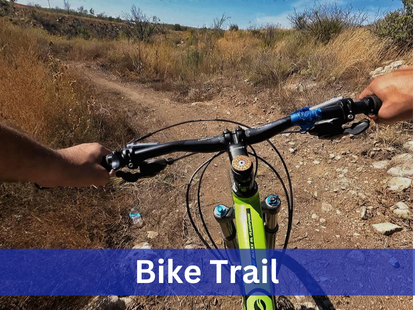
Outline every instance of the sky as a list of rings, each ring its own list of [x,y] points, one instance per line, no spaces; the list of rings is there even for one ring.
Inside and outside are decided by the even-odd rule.
[[[225,27],[231,23],[236,24],[241,28],[247,28],[251,26],[257,27],[267,24],[278,24],[283,27],[290,28],[291,26],[287,16],[295,10],[300,12],[314,4],[315,0],[296,0],[292,1],[286,0],[199,0],[127,0],[110,1],[106,0],[68,0],[72,10],[82,6],[87,9],[93,8],[96,14],[103,13],[110,16],[123,18],[127,12],[128,14],[133,4],[139,8],[148,16],[157,16],[162,23],[174,24],[178,24],[195,27],[211,26],[215,18],[221,17],[224,13],[231,18],[227,20]],[[337,0],[338,6],[346,6],[352,4],[354,10],[364,9],[368,14],[369,18],[369,22],[374,20],[381,13],[392,11],[403,7],[401,0]],[[48,1],[52,8],[58,7],[64,8],[64,0],[32,0],[30,1],[16,1],[22,4],[38,4],[44,7],[49,7]],[[329,0],[320,0],[319,3],[330,2],[334,2]]]

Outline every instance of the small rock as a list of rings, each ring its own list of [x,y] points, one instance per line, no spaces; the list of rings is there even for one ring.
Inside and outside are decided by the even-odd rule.
[[[399,268],[400,267],[400,263],[398,261],[395,257],[391,257],[388,262],[390,264],[395,268]]]
[[[394,69],[397,68],[401,67],[404,63],[404,61],[402,60],[398,60],[396,61],[395,61],[388,65],[390,66],[390,67]]]
[[[322,218],[320,218],[319,222],[320,220],[320,223],[324,224],[326,221],[326,219]]]
[[[335,157],[335,155],[334,154],[330,154],[329,157],[330,159],[334,159]]]
[[[390,208],[392,209],[394,214],[401,218],[406,218],[404,219],[412,218],[412,213],[409,208],[406,204],[402,202],[399,202],[392,207]]]
[[[145,242],[134,246],[133,249],[151,249],[151,246],[146,242]]]
[[[394,233],[402,230],[403,228],[397,225],[390,223],[378,223],[380,224],[375,224],[371,225],[375,228],[376,231],[380,233],[388,236],[393,234]]]
[[[314,163],[313,164],[317,165],[320,164],[320,161],[316,160],[312,162]]]
[[[328,213],[329,212],[333,209],[332,205],[329,204],[324,202],[322,204],[322,210],[324,213]]]
[[[383,75],[399,68],[403,66],[404,62],[402,60],[398,60],[398,61],[393,62],[388,65],[387,65],[384,67],[380,67],[369,73],[372,78],[374,78],[378,76]]]
[[[385,160],[384,161],[380,161],[374,162],[372,164],[375,169],[386,169],[389,163],[389,161]]]
[[[317,219],[318,217],[318,215],[316,214],[312,214],[312,219]]]
[[[411,152],[413,152],[413,141],[410,141],[406,143],[402,146],[408,151]]]
[[[289,152],[291,153],[295,153],[297,151],[293,148],[289,148]]]
[[[127,297],[122,297],[120,298],[122,302],[123,300],[124,304],[125,302],[126,308],[132,307],[134,302],[134,300],[129,296]]]
[[[408,153],[403,153],[405,154],[402,154],[395,156],[391,159],[391,164],[394,165],[406,164],[407,163],[410,165],[412,165],[413,161],[413,155]]]
[[[339,155],[335,157],[335,160],[340,160],[341,158],[341,156]]]
[[[158,232],[154,231],[147,231],[147,236],[149,239],[153,239],[157,237],[159,234]]]
[[[387,182],[388,189],[392,191],[403,191],[410,187],[411,185],[411,179],[407,178],[399,177],[394,177]]]
[[[124,301],[117,296],[99,296],[95,298],[94,298],[92,302],[86,308],[93,309],[116,310],[122,310],[126,309],[126,305]]]
[[[368,209],[365,207],[363,207],[361,211],[361,218],[362,220],[366,220],[370,217],[369,214]]]
[[[411,176],[413,175],[413,171],[412,167],[408,169],[408,168],[402,165],[403,166],[397,166],[392,168],[387,171],[387,173],[393,176],[400,177],[404,177]]]
[[[347,254],[347,258],[354,261],[359,264],[362,265],[365,263],[365,258],[364,254],[361,251],[357,250],[353,250]]]

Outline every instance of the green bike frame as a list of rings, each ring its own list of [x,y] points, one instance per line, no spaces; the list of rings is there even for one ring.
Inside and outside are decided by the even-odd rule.
[[[251,254],[248,256],[244,250],[244,255],[241,255],[241,262],[242,266],[257,265],[257,262],[261,262],[265,257],[258,257],[255,249],[266,249],[266,241],[263,216],[259,194],[258,190],[251,198],[242,198],[233,193],[235,217],[235,224],[239,245],[239,249],[249,249]],[[274,309],[274,299],[271,288],[269,284],[264,284],[260,285],[256,284],[245,284],[244,309],[258,309],[265,310]],[[270,293],[266,295],[258,295],[254,292],[259,290]],[[263,275],[258,275],[261,280]],[[259,252],[265,254],[265,250]],[[259,273],[262,268],[258,268]]]

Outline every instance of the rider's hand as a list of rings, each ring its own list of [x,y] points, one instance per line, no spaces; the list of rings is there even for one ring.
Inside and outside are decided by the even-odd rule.
[[[413,118],[413,67],[398,70],[375,78],[371,83],[359,96],[360,100],[367,96],[376,95],[383,103],[381,108],[379,111],[378,116],[369,116],[376,122],[390,124],[400,121],[409,120]]]
[[[110,154],[109,150],[97,143],[90,143],[88,144],[83,144],[57,151],[61,158],[63,159],[60,164],[60,169],[56,169],[51,176],[39,185],[46,187],[64,186],[71,187],[78,187],[92,185],[101,186],[109,182],[109,173],[100,164],[102,160],[103,156]]]

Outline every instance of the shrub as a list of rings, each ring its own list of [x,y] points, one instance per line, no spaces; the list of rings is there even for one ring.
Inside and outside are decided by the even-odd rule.
[[[238,31],[239,30],[239,26],[236,24],[230,24],[229,29],[231,31]]]
[[[173,29],[175,31],[182,31],[183,30],[180,24],[174,24]]]
[[[300,31],[311,35],[316,39],[324,43],[328,43],[330,39],[337,35],[345,29],[354,26],[361,26],[367,19],[367,14],[362,11],[353,12],[351,4],[345,8],[338,6],[337,3],[323,4],[319,3],[310,8],[305,9],[304,11],[300,13],[296,11],[287,17],[295,28]]]
[[[260,38],[262,43],[265,47],[269,47],[274,46],[276,42],[282,40],[289,32],[290,31],[281,28],[280,25],[276,24],[268,24],[262,28],[260,32],[260,33],[256,36]]]
[[[384,19],[377,22],[373,25],[374,32],[381,37],[383,37],[391,39],[393,44],[398,46],[399,48],[408,49],[412,48],[413,44],[413,0],[402,0],[404,6],[403,8],[390,13],[386,15]]]
[[[140,8],[137,8],[134,4],[131,9],[131,13],[126,15],[127,22],[131,29],[131,33],[133,38],[138,41],[149,41],[151,37],[156,30],[159,20],[156,16],[150,17],[146,15],[142,12]]]

